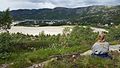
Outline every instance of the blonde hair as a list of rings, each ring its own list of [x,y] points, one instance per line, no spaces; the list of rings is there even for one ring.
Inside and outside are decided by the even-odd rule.
[[[105,32],[102,32],[98,35],[97,40],[98,41],[105,41]]]

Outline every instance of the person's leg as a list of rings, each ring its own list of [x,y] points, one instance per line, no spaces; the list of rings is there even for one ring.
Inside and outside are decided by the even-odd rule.
[[[100,54],[100,57],[105,58],[113,59],[112,58],[108,53],[104,53],[106,54]]]
[[[113,59],[112,56],[107,53],[107,58],[112,59]]]
[[[109,55],[107,54],[109,53],[104,53],[106,54],[92,54],[92,56],[97,56],[103,58],[107,58],[111,59],[113,58]]]

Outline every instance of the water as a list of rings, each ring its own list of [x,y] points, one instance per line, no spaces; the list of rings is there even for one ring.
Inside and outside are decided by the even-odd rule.
[[[45,34],[55,35],[60,34],[64,33],[63,32],[63,29],[66,27],[70,27],[71,29],[75,26],[53,26],[39,27],[30,27],[16,26],[12,26],[10,30],[9,28],[9,32],[12,33],[17,33],[17,32],[25,34],[34,35],[39,35],[39,32],[40,34],[43,30]],[[93,28],[93,32],[98,32],[104,31],[108,32],[104,29],[91,27],[92,30]]]
[[[24,34],[35,35],[39,35],[39,32],[40,34],[43,30],[45,34],[55,35],[60,34],[62,34],[64,28],[69,26],[54,26],[40,27],[26,27],[18,26],[14,26],[8,31],[11,33],[15,33],[19,32]]]

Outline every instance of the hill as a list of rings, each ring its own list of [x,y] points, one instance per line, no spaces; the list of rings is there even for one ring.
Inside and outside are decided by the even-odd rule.
[[[42,20],[61,20],[65,19],[71,21],[73,23],[91,24],[94,23],[92,24],[96,23],[107,24],[113,24],[111,23],[118,24],[120,21],[120,8],[119,4],[118,6],[105,6],[102,5],[98,6],[93,6],[83,7],[73,8],[57,7],[53,9],[43,8],[45,9],[26,9],[12,10],[11,13],[12,17],[13,15],[14,20],[23,20],[27,19]]]

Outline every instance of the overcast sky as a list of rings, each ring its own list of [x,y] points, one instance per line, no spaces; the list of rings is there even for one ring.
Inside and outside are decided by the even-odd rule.
[[[35,9],[44,8],[48,8],[63,7],[69,7],[70,8],[81,7],[93,5],[119,5],[120,4],[120,0],[0,0],[0,11],[4,10],[9,7],[11,10],[22,9]]]

